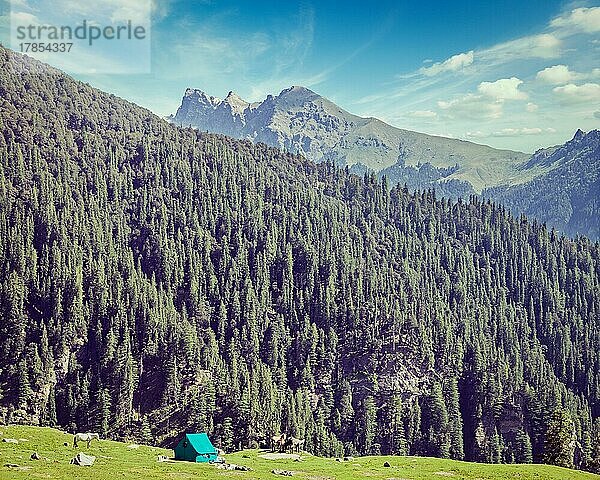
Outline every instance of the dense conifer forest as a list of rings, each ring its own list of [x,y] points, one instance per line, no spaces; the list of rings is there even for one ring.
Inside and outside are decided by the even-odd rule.
[[[306,449],[317,454],[415,454],[490,462],[547,461],[596,468],[600,459],[600,245],[584,238],[568,239],[482,200],[454,201],[436,198],[431,191],[412,193],[369,175],[359,177],[328,163],[318,165],[271,148],[172,126],[145,110],[73,80],[59,72],[0,48],[0,414],[4,422],[27,422],[169,445],[184,431],[207,431],[215,444],[227,450],[263,443],[281,430],[306,440]]]

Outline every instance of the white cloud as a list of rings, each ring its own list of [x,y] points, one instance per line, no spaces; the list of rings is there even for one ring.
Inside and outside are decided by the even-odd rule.
[[[463,69],[473,63],[474,59],[474,51],[472,50],[468,52],[455,55],[442,62],[435,63],[428,67],[423,67],[418,71],[426,76],[434,76],[446,72],[455,72]]]
[[[522,128],[506,128],[499,131],[493,132],[491,135],[495,137],[516,136],[527,135],[538,135],[544,132],[542,129],[538,127],[528,128],[527,126]]]
[[[593,101],[600,101],[600,84],[594,83],[586,83],[580,86],[570,83],[566,85],[553,88],[553,93],[557,94],[564,103],[581,103]]]
[[[505,128],[498,131],[494,131],[490,133],[485,133],[481,131],[469,132],[466,133],[466,137],[473,138],[485,138],[494,137],[498,138],[505,137],[512,137],[529,136],[540,135],[546,133],[554,133],[557,131],[553,128],[527,127],[523,127],[521,128]]]
[[[600,78],[600,68],[594,68],[590,73],[582,73],[571,71],[567,65],[556,65],[554,66],[548,67],[543,70],[538,72],[536,76],[537,79],[545,83],[556,85],[561,85],[578,80],[593,79]]]
[[[10,7],[13,11],[18,8],[23,9],[27,9],[32,10],[27,0],[10,0]]]
[[[600,119],[600,111],[595,111],[594,113],[594,117],[598,119]]]
[[[570,32],[574,32],[595,33],[600,32],[600,7],[591,7],[589,8],[583,7],[581,8],[577,8],[565,15],[556,18],[551,21],[550,25],[555,28],[564,29]]]
[[[219,74],[233,74],[237,72],[245,72],[248,64],[248,59],[256,59],[271,49],[272,39],[267,35],[261,32],[257,32],[234,40],[226,36],[219,36],[210,29],[200,28],[188,37],[190,42],[177,44],[171,46],[171,55],[175,55],[178,60],[184,65],[191,58],[202,58],[204,64],[209,64],[214,67],[218,67]],[[213,69],[203,68],[199,72],[204,75],[213,73]]]
[[[538,72],[536,76],[537,79],[545,83],[552,84],[563,84],[568,83],[576,79],[579,75],[571,71],[568,66],[564,65],[554,65]]]
[[[448,101],[438,101],[438,107],[446,112],[447,116],[450,118],[489,119],[496,119],[501,117],[503,113],[503,101],[491,101],[482,95],[477,95],[470,93],[461,97]]]
[[[26,26],[31,24],[34,25],[39,24],[40,22],[36,15],[30,13],[19,11],[12,11],[10,17],[13,24],[13,28],[22,25]]]
[[[561,49],[562,41],[554,35],[550,33],[544,33],[542,34],[534,35],[523,37],[496,45],[478,52],[477,55],[481,62],[490,65],[501,65],[512,61],[521,59],[538,58],[550,59],[559,57],[562,53]]]
[[[522,100],[528,98],[526,93],[519,90],[518,87],[524,82],[515,76],[507,79],[500,79],[494,82],[481,82],[478,87],[478,91],[484,95],[499,100]]]
[[[496,119],[501,117],[503,113],[503,105],[506,100],[523,100],[528,98],[527,94],[519,90],[519,86],[524,82],[516,77],[512,77],[490,82],[481,82],[478,87],[479,94],[470,93],[449,101],[438,101],[438,107],[447,112],[450,118],[454,118],[461,117],[473,119]]]
[[[550,16],[542,27],[527,34],[501,43],[480,46],[468,45],[463,47],[465,53],[442,59],[437,63],[425,60],[411,71],[397,75],[389,85],[385,84],[376,94],[363,98],[360,103],[370,104],[362,113],[390,118],[399,128],[417,124],[424,132],[432,125],[444,125],[458,137],[487,138],[489,144],[497,147],[532,151],[543,146],[559,143],[566,131],[572,128],[597,128],[600,109],[595,84],[600,84],[600,65],[598,61],[600,50],[600,35],[584,33],[597,31],[596,20],[598,9],[575,9],[571,7],[562,15]],[[437,111],[439,121],[426,120],[426,115],[414,112]],[[550,126],[557,128],[558,132],[549,131]],[[473,60],[466,54],[473,51]],[[420,121],[411,119],[423,115]],[[589,4],[600,5],[597,0]],[[398,111],[406,113],[398,117]],[[515,131],[504,131],[511,127]]]
[[[515,128],[505,128],[501,130],[494,132],[491,133],[491,136],[498,137],[507,137],[518,136],[522,134],[522,133],[521,129]],[[528,129],[529,131],[533,131],[538,134],[542,132],[542,130],[538,128],[536,129]]]
[[[107,5],[110,11],[112,8],[111,21],[114,23],[126,22],[130,20],[145,25],[150,23],[152,8],[152,3],[147,0],[129,0],[120,2],[117,4]],[[95,1],[96,4],[98,0]]]
[[[552,49],[560,46],[561,42],[558,38],[551,34],[545,33],[546,34],[541,34],[528,37],[530,39],[528,43],[533,47],[537,49]]]
[[[437,117],[437,113],[433,111],[429,110],[416,110],[418,111],[413,111],[408,114],[410,117],[427,119],[428,118],[435,118]]]
[[[157,9],[157,2],[150,0],[96,0],[92,2],[83,2],[76,0],[39,0],[38,2],[40,6],[44,11],[51,12],[55,9],[64,13],[70,17],[75,16],[104,23],[108,19],[114,23],[121,23],[131,20],[132,22],[144,25],[148,25],[152,11]]]
[[[485,138],[489,136],[481,131],[473,131],[475,132],[468,131],[465,136],[468,138]]]
[[[120,24],[130,21],[136,26],[143,26],[149,33],[151,29],[151,14],[155,13],[155,18],[160,18],[166,14],[171,0],[160,0],[160,6],[157,0],[96,0],[92,2],[83,2],[79,0],[10,0],[12,22],[17,26],[25,26],[29,24],[70,25],[80,25],[83,20],[87,21],[88,25],[100,26]]]
[[[537,104],[530,102],[528,102],[526,106],[526,111],[532,113],[537,111],[539,107],[538,106]]]

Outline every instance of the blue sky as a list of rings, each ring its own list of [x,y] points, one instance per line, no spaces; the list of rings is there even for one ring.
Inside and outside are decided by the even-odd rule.
[[[600,3],[592,1],[567,2],[550,0],[460,1],[344,2],[195,1],[157,0],[152,6],[151,73],[111,75],[100,73],[74,76],[165,115],[175,112],[186,87],[198,88],[221,98],[231,89],[249,101],[258,101],[291,85],[304,85],[327,97],[352,113],[374,116],[399,127],[525,151],[564,142],[578,129],[600,128]],[[141,0],[96,0],[94,8],[108,12],[128,5],[133,12]],[[13,10],[34,13],[37,0],[13,0]],[[84,0],[53,0],[57,12],[71,11]]]

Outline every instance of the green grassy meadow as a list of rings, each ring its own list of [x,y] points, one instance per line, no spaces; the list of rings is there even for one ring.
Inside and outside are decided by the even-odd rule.
[[[0,438],[13,438],[19,440],[18,444],[0,442],[0,480],[41,479],[76,479],[105,480],[130,479],[203,479],[234,478],[245,479],[268,479],[287,478],[271,473],[273,469],[293,471],[295,478],[314,480],[367,478],[372,480],[461,479],[483,480],[490,479],[572,480],[595,479],[600,480],[600,476],[544,465],[486,465],[431,458],[382,456],[376,457],[358,457],[349,462],[338,462],[333,459],[316,457],[304,454],[300,463],[290,459],[270,460],[259,457],[259,450],[249,450],[226,455],[227,462],[249,466],[254,471],[248,472],[217,470],[213,465],[182,462],[157,463],[157,455],[173,455],[172,450],[146,446],[130,449],[127,444],[105,440],[93,442],[89,450],[84,446],[78,450],[97,457],[94,466],[82,467],[68,464],[77,451],[72,448],[72,436],[54,429],[24,426],[0,427]],[[31,460],[30,456],[35,450],[42,460]],[[385,461],[390,463],[392,467],[383,467]],[[7,467],[6,464],[15,464],[19,467]]]

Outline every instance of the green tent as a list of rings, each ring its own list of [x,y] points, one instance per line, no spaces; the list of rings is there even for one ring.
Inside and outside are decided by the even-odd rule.
[[[178,443],[174,450],[176,460],[182,460],[194,462],[209,462],[217,460],[217,451],[210,441],[206,433],[201,433],[197,434],[186,434]]]

